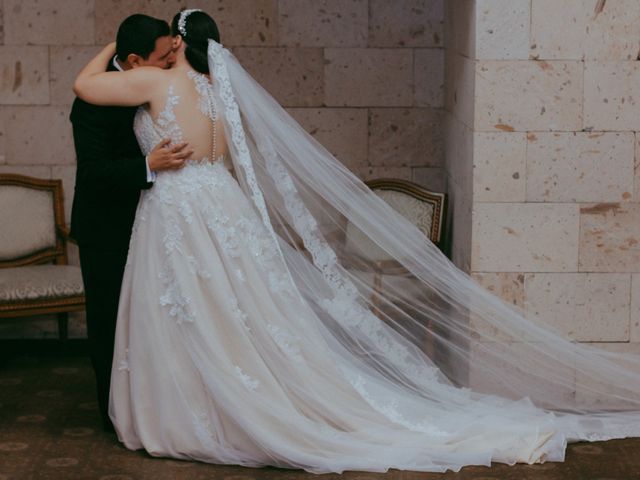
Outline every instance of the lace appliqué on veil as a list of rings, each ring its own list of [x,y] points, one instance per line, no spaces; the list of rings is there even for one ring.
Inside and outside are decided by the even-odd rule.
[[[281,327],[269,323],[266,328],[276,344],[288,357],[297,362],[301,362],[302,360],[300,349],[297,343],[297,339],[291,335],[288,331]]]
[[[357,328],[364,333],[381,352],[411,378],[423,382],[432,381],[436,376],[437,369],[415,364],[407,347],[397,342],[391,342],[389,335],[383,333],[382,321],[365,308],[358,299],[359,292],[351,280],[342,272],[335,253],[318,230],[316,221],[299,197],[293,181],[275,153],[263,146],[267,169],[283,199],[297,231],[302,238],[306,249],[311,253],[314,265],[318,267],[333,292],[333,298],[324,299],[319,303],[334,319],[347,327]],[[244,169],[253,200],[262,215],[263,221],[277,243],[277,237],[270,222],[263,196],[255,176],[238,107],[236,102],[223,56],[225,52],[220,45],[213,44],[213,52],[214,74],[219,86],[221,99],[225,109],[226,117],[231,127],[231,137],[238,153],[238,162]],[[279,251],[285,264],[283,253]],[[296,283],[290,278],[293,285]]]
[[[273,240],[271,247],[278,253],[279,268],[288,278],[289,292],[297,292],[297,289],[286,264],[283,253],[280,249],[277,236],[270,221],[262,193],[257,182],[244,132],[238,107],[236,103],[224,62],[220,55],[223,53],[221,45],[216,45],[217,54],[214,58],[214,75],[218,82],[227,120],[232,125],[231,140],[238,153],[238,162],[244,171],[246,180],[251,190],[251,198],[258,209],[262,219],[262,223]],[[280,285],[272,282],[272,288],[278,289]]]
[[[450,435],[447,432],[438,428],[431,424],[427,420],[417,423],[413,423],[407,420],[398,410],[399,406],[397,400],[392,400],[385,404],[381,404],[372,398],[366,388],[366,382],[363,377],[359,376],[351,380],[351,384],[355,389],[370,406],[393,422],[403,426],[412,431],[424,433],[430,436],[437,436],[446,437]]]
[[[255,391],[259,387],[260,383],[258,380],[252,378],[248,375],[242,371],[242,370],[239,366],[235,366],[234,370],[236,378],[240,379],[246,388],[251,391]]]

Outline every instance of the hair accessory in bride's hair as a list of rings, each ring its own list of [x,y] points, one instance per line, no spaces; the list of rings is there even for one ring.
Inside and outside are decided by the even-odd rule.
[[[203,10],[199,9],[184,9],[180,14],[180,16],[178,22],[178,29],[180,33],[183,37],[186,37],[186,20],[189,15],[194,12],[201,11]]]

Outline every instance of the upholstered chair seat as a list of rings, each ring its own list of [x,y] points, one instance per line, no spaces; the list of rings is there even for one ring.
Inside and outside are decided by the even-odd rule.
[[[80,268],[75,266],[63,265],[37,265],[0,269],[0,309],[12,308],[15,304],[31,302],[35,303],[53,300],[62,300],[83,295],[84,291]]]

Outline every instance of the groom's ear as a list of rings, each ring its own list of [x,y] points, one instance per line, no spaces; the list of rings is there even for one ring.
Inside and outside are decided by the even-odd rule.
[[[142,62],[145,60],[140,56],[136,54],[132,53],[128,55],[126,60],[127,60],[128,65],[132,68],[136,68],[137,67],[142,66]]]

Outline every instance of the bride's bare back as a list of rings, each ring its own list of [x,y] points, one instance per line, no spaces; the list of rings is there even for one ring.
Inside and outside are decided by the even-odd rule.
[[[148,105],[148,111],[153,121],[173,143],[187,142],[193,151],[192,159],[198,161],[206,160],[214,161],[223,156],[227,158],[228,148],[223,126],[221,106],[216,105],[210,81],[208,76],[197,72],[184,64],[173,69],[164,71],[162,77],[163,81],[158,83],[152,94],[151,100]],[[229,166],[231,162],[227,159]]]

